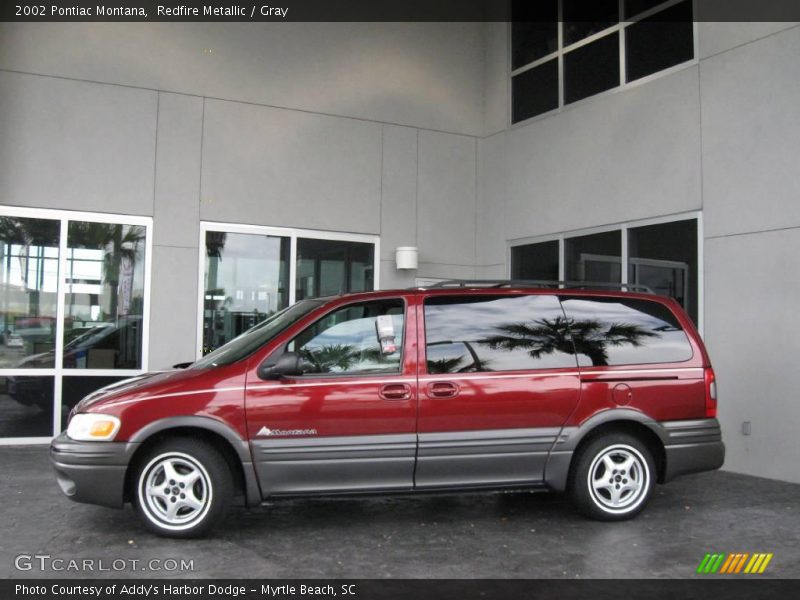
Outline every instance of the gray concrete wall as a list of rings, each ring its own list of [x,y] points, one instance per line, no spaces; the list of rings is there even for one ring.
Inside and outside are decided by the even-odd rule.
[[[800,288],[796,275],[800,253],[800,189],[796,163],[800,152],[800,93],[800,27],[791,23],[698,23],[698,63],[649,82],[590,100],[552,115],[487,136],[478,142],[478,205],[477,270],[482,276],[506,274],[509,240],[700,210],[704,213],[705,337],[719,380],[721,421],[728,452],[725,469],[800,482],[794,433],[800,424],[800,405],[794,399],[792,374],[800,323],[793,315]],[[486,133],[501,129],[509,113],[498,114],[508,83],[495,75],[507,65],[486,63],[486,76]],[[506,31],[495,27],[489,46],[506,43]],[[743,421],[752,422],[752,436],[741,435]]]
[[[418,277],[474,276],[475,140],[464,134],[481,133],[483,108],[483,24],[476,23],[293,23],[283,24],[163,23],[0,23],[0,204],[154,216],[154,234],[149,367],[159,368],[192,358],[196,342],[199,220],[295,227],[381,235],[381,287],[407,287]],[[396,271],[393,250],[400,245],[420,245],[422,263],[416,272]],[[431,219],[442,213],[457,215],[463,230],[443,232],[455,253],[442,252]]]
[[[480,23],[0,23],[0,69],[96,81],[350,117],[458,133],[480,134],[482,128],[483,96],[484,26]]]

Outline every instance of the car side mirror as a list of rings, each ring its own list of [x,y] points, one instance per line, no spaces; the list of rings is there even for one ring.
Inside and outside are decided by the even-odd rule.
[[[270,380],[276,380],[284,377],[301,376],[303,373],[300,356],[294,352],[286,352],[278,358],[277,362],[271,365],[267,364],[262,364],[259,368],[258,375],[261,379]]]

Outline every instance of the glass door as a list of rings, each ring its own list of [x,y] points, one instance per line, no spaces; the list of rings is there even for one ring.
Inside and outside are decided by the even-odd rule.
[[[0,443],[47,440],[63,428],[68,411],[85,395],[112,382],[143,372],[148,364],[146,355],[150,218],[2,207],[0,211]]]

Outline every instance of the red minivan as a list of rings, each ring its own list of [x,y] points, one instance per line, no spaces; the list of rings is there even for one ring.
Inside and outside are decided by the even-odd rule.
[[[653,486],[685,473],[715,469],[723,465],[724,451],[717,415],[716,386],[710,361],[694,325],[674,300],[646,293],[587,289],[586,284],[537,287],[519,282],[448,282],[433,288],[361,293],[297,302],[184,369],[145,374],[104,388],[84,398],[72,411],[67,429],[52,442],[51,456],[60,488],[73,500],[118,508],[131,501],[150,530],[167,537],[200,536],[221,519],[235,495],[248,507],[279,498],[315,495],[387,494],[542,488],[568,492],[581,513],[601,520],[623,520],[638,514],[652,494]]]

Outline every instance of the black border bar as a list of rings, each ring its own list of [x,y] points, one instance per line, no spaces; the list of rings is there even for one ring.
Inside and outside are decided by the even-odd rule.
[[[13,22],[105,21],[124,22],[214,22],[374,22],[503,22],[511,20],[511,0],[205,0],[40,0],[11,0],[0,3],[0,21]],[[800,22],[800,0],[685,0],[695,3],[695,21],[764,22]],[[542,0],[514,0],[515,13],[525,12],[525,4]],[[592,18],[587,11],[587,21]]]
[[[701,578],[662,580],[650,579],[628,580],[547,580],[435,579],[431,580],[409,579],[386,580],[368,579],[259,580],[167,579],[35,579],[3,580],[0,584],[0,596],[5,600],[20,600],[26,598],[38,600],[131,600],[141,598],[180,600],[351,600],[491,600],[538,599],[569,600],[575,598],[597,600],[628,598],[706,600],[713,598],[757,600],[761,598],[791,598],[800,595],[800,580],[784,579],[767,579],[760,576],[725,577],[709,575]],[[312,586],[314,593],[302,594],[303,586]]]

